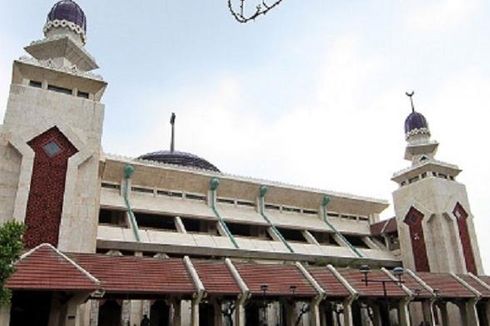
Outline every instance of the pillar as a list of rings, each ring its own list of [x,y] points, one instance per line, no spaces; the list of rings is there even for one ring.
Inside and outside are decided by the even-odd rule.
[[[172,301],[173,317],[173,321],[172,325],[175,326],[182,326],[182,312],[181,301],[180,299],[176,299]]]
[[[442,326],[449,326],[449,321],[448,314],[447,303],[446,302],[442,302],[438,304],[439,309],[441,314],[441,318],[440,323],[441,321]]]
[[[464,303],[458,304],[462,318],[463,325],[461,326],[479,326],[479,320],[477,311],[476,306],[477,300],[472,299],[472,300],[465,301]]]
[[[214,326],[223,326],[223,318],[224,316],[222,312],[222,307],[220,303],[216,300],[214,300],[212,301],[214,312]]]
[[[321,326],[320,313],[320,304],[319,300],[312,300],[312,301],[310,304],[310,326]]]
[[[381,312],[380,307],[378,303],[373,303],[371,306],[373,310],[373,318],[374,326],[381,326],[382,324]]]
[[[399,325],[402,326],[411,326],[410,316],[409,309],[409,305],[410,301],[406,300],[401,300],[399,303],[398,311]]]
[[[344,323],[343,326],[354,326],[353,318],[353,314],[352,307],[353,298],[348,298],[343,301],[343,319]]]
[[[244,300],[242,300],[238,299],[236,303],[235,316],[235,325],[238,326],[245,326],[245,313]]]
[[[289,301],[285,303],[285,304],[287,315],[286,326],[294,326],[295,324],[296,319],[297,315],[297,307],[295,303],[293,302],[289,302]]]
[[[86,301],[87,297],[87,294],[79,294],[77,295],[76,295],[72,298],[66,303],[66,309],[64,314],[64,319],[61,323],[62,326],[78,326],[79,324],[79,306]]]
[[[10,304],[6,304],[2,306],[0,306],[0,325],[9,325],[10,323],[10,312],[11,308]]]
[[[191,326],[199,326],[199,306],[200,300],[192,300],[191,313]]]
[[[426,300],[422,301],[422,311],[423,321],[426,323],[431,326],[435,326],[434,306],[434,302],[431,300]]]

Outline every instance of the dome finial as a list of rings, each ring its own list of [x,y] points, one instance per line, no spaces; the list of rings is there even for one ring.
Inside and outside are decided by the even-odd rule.
[[[171,128],[171,137],[170,152],[174,152],[175,148],[175,122],[176,116],[174,112],[172,112],[170,120]]]
[[[410,99],[411,104],[412,112],[415,112],[413,100],[414,91],[410,92],[412,93],[407,92],[405,93]]]

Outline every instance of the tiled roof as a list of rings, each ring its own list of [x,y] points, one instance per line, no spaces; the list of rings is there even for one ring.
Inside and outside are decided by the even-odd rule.
[[[211,295],[237,295],[241,292],[230,271],[224,262],[220,261],[191,260],[202,282],[207,293]]]
[[[42,244],[24,255],[21,258],[15,265],[16,271],[7,281],[6,287],[10,289],[64,291],[84,291],[91,292],[99,288],[98,281],[92,276],[52,246],[48,244]]]
[[[265,296],[293,296],[291,286],[295,286],[294,292],[294,296],[301,297],[312,297],[318,294],[316,291],[303,275],[299,269],[295,265],[273,264],[239,263],[234,263],[235,266],[242,278],[249,288],[252,295],[262,295],[261,286],[265,284],[268,286]]]
[[[359,296],[364,297],[384,297],[383,284],[379,282],[369,282],[367,286],[365,284],[363,280],[362,282],[363,276],[359,270],[347,269],[342,270],[338,269],[340,273],[359,294]],[[383,271],[379,270],[371,270],[368,276],[368,280],[376,280],[378,281],[383,280],[387,282],[385,284],[386,288],[388,297],[394,297],[398,298],[408,296],[388,275],[386,275]]]
[[[489,289],[473,278],[472,276],[468,275],[458,275],[461,279],[470,285],[470,286],[476,290],[481,293],[483,298],[490,298],[490,289]]]
[[[402,277],[403,285],[415,294],[415,299],[420,298],[429,298],[433,296],[431,292],[426,289],[425,287],[420,284],[418,280],[408,273],[404,273]]]
[[[345,287],[327,267],[317,267],[309,266],[307,269],[308,271],[326,292],[327,297],[348,297],[350,294],[346,287]]]
[[[450,274],[446,273],[417,272],[417,276],[419,277],[433,289],[438,291],[438,296],[444,298],[471,298],[475,296],[472,292],[465,287]]]
[[[476,276],[488,285],[490,286],[490,276]]]
[[[397,232],[397,222],[395,217],[394,217],[387,220],[384,220],[371,225],[370,226],[371,234],[375,236],[382,235],[380,234],[392,233]]]
[[[191,294],[196,291],[193,281],[181,259],[163,259],[147,258],[131,256],[113,256],[94,254],[78,254],[69,254],[78,264],[87,270],[101,281],[101,285],[106,293],[122,293],[145,294],[163,295],[174,294]]]

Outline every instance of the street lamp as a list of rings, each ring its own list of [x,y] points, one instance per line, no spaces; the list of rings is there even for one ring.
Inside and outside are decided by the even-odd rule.
[[[401,267],[395,267],[392,272],[397,279],[396,281],[390,279],[386,280],[368,279],[368,275],[370,272],[370,267],[367,265],[362,265],[359,269],[360,273],[364,276],[362,280],[366,287],[371,283],[381,283],[383,288],[383,294],[385,313],[382,314],[382,325],[390,325],[389,312],[389,305],[387,291],[386,287],[386,283],[393,283],[400,287],[404,281],[402,280],[402,276],[405,270]]]

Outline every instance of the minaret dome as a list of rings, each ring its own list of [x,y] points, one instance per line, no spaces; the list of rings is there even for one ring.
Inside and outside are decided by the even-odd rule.
[[[53,6],[48,14],[44,30],[45,36],[47,37],[59,35],[70,35],[83,44],[85,44],[86,38],[87,22],[85,13],[77,3],[71,0],[61,0]]]

